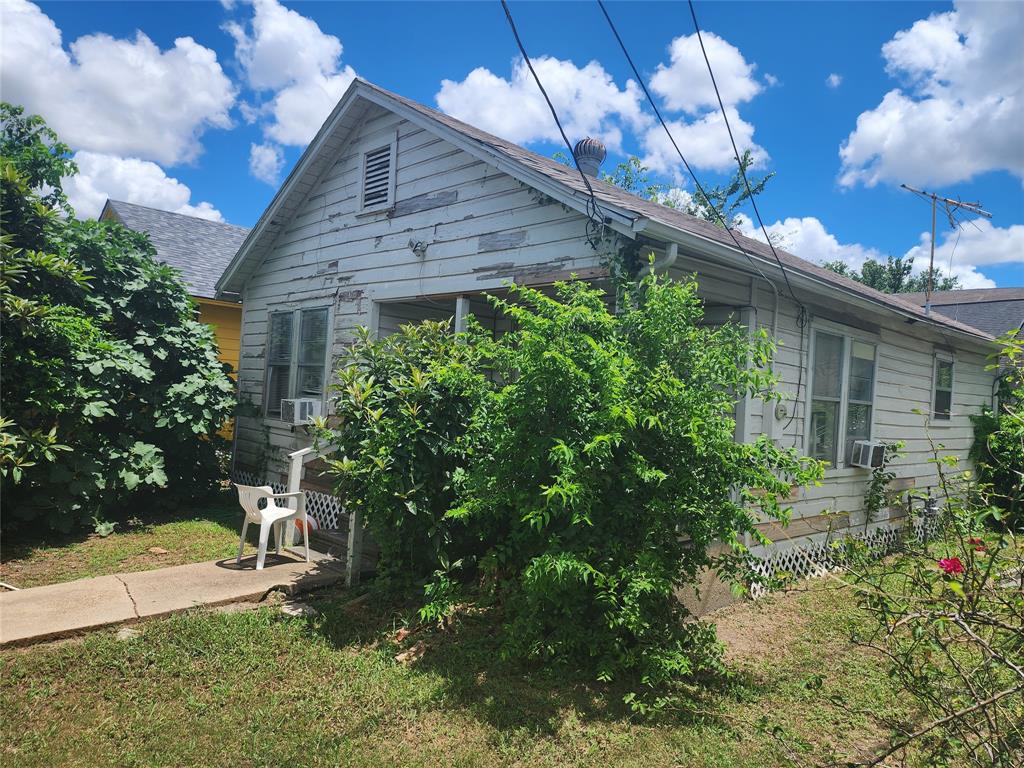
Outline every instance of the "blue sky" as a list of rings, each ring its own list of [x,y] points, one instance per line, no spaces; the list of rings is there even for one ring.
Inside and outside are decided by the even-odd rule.
[[[12,0],[3,5],[2,95],[42,114],[79,153],[82,175],[68,186],[80,212],[94,214],[106,195],[252,226],[336,98],[355,74],[548,154],[559,149],[497,2],[427,3],[361,2],[42,2]],[[937,264],[952,267],[968,286],[1024,285],[1024,62],[1017,41],[1024,38],[1023,4],[698,2],[697,10],[738,138],[760,158],[761,169],[778,173],[758,202],[766,224],[795,253],[811,260],[842,259],[855,266],[868,257],[913,254],[920,269],[927,263],[928,206],[897,186],[902,181],[966,200],[980,200],[995,217],[959,233],[940,227]],[[631,153],[642,156],[666,184],[692,190],[669,153],[595,2],[548,3],[519,1],[511,4],[523,37],[572,132],[599,134],[613,150],[605,168]],[[608,8],[703,183],[721,181],[730,171],[731,153],[710,91],[685,2],[609,3]]]

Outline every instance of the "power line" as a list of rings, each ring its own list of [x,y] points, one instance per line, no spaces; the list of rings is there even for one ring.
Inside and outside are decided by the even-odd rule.
[[[718,209],[711,202],[699,180],[681,151],[650,93],[604,4],[603,0],[598,0],[598,4],[608,24],[648,101],[676,152],[698,190],[715,214],[719,222],[731,238],[738,250],[743,254],[754,269],[765,281],[774,286],[772,282],[756,264],[746,249],[742,246]]]
[[[747,197],[751,204],[765,239],[782,273],[791,297],[803,310],[803,305],[797,298],[793,290],[786,270],[769,236],[758,209],[756,200],[746,175],[728,117],[707,52],[704,45],[700,27],[696,15],[693,0],[688,0],[689,8],[703,56],[708,70],[735,156],[736,161],[747,192]]]
[[[604,218],[592,186],[587,176],[579,166],[573,146],[563,128],[556,110],[543,85],[536,71],[521,39],[509,7],[506,0],[500,0],[517,45],[537,86],[545,100],[561,136],[572,157],[577,170],[589,194],[589,201],[587,207],[588,222],[587,231],[587,240],[591,247],[596,249],[600,238],[601,231],[604,225]]]

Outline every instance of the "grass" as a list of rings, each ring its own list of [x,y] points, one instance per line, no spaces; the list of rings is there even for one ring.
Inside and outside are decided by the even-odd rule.
[[[20,589],[115,573],[147,570],[232,556],[237,550],[242,514],[233,491],[223,491],[210,499],[172,515],[149,519],[146,524],[121,523],[111,535],[50,536],[37,539],[5,540],[0,555],[0,580]],[[150,548],[167,551],[159,554],[151,553]]]
[[[879,717],[904,714],[906,704],[894,693],[881,660],[847,641],[857,618],[848,589],[826,588],[831,582],[820,582],[810,591],[732,606],[715,616],[733,673],[727,681],[693,691],[692,704],[655,722],[637,720],[621,707],[621,691],[605,688],[567,672],[553,672],[502,662],[487,616],[468,616],[451,632],[419,630],[402,638],[403,613],[373,601],[346,607],[344,595],[311,596],[315,618],[291,618],[270,607],[239,613],[194,612],[140,624],[141,635],[123,641],[106,632],[74,642],[0,653],[2,763],[23,766],[395,766],[672,766],[683,768],[801,766],[824,765],[884,742],[889,733],[877,725]],[[398,663],[396,653],[411,647],[426,648],[421,658],[409,664]]]

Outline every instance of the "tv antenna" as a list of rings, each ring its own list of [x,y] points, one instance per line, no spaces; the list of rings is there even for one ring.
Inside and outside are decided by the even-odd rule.
[[[931,298],[934,287],[934,278],[935,270],[934,266],[936,231],[936,207],[938,202],[942,202],[945,207],[945,212],[950,221],[951,226],[959,226],[959,222],[955,218],[953,211],[960,209],[970,213],[990,219],[992,218],[992,214],[982,209],[980,202],[965,202],[944,197],[922,190],[917,189],[906,184],[901,184],[901,187],[922,197],[931,200],[931,224],[930,257],[926,295],[924,310],[927,315],[931,313]]]

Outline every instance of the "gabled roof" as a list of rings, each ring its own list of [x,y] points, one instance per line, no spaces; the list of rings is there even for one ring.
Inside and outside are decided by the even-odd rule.
[[[997,337],[1011,330],[1024,328],[1024,287],[1013,288],[969,289],[932,292],[931,303],[934,311],[954,320],[963,322]],[[898,294],[900,297],[923,306],[927,297],[924,292]]]
[[[576,169],[521,147],[433,109],[356,78],[289,175],[217,284],[219,291],[237,291],[266,254],[281,229],[297,209],[333,158],[327,156],[339,149],[369,107],[376,104],[409,120],[526,184],[584,213],[590,197]],[[600,180],[590,179],[607,225],[632,237],[642,233],[664,241],[675,242],[698,254],[749,269],[745,255],[736,247],[729,233],[710,222],[641,198]],[[913,322],[920,322],[982,342],[992,341],[990,335],[970,326],[936,314],[927,315],[919,305],[873,289],[777,248],[778,256],[795,287],[804,289],[803,301],[810,291],[887,309]],[[769,245],[734,232],[738,241],[765,274],[775,273],[774,280],[782,277]]]
[[[130,229],[148,234],[160,261],[179,270],[192,296],[203,298],[216,298],[216,283],[242,244],[249,230],[238,226],[156,209],[122,201],[107,200],[100,218],[110,215]]]

